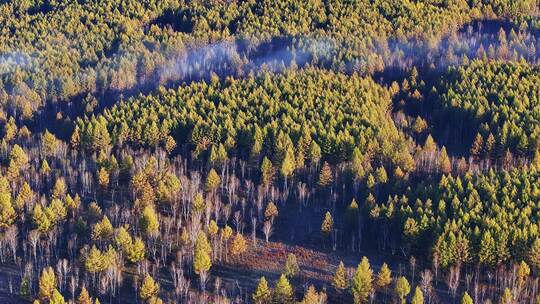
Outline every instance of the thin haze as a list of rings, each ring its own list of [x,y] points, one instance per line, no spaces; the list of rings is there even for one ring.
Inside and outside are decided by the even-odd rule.
[[[161,85],[172,85],[180,83],[208,79],[214,74],[222,78],[229,76],[239,77],[264,70],[279,72],[293,64],[300,67],[310,64],[331,68],[336,68],[329,64],[340,51],[337,46],[328,39],[317,39],[303,38],[301,47],[290,42],[268,43],[253,51],[246,51],[244,45],[237,41],[222,41],[183,50],[179,53],[172,52],[161,54],[165,60],[154,68],[151,77],[138,77],[134,74],[126,76],[132,78],[129,89],[130,95],[143,91],[149,91]],[[442,70],[449,65],[461,64],[459,58],[465,55],[470,59],[475,58],[482,47],[486,52],[491,44],[496,49],[507,43],[499,41],[496,31],[492,31],[487,34],[480,28],[460,32],[435,43],[414,39],[404,42],[392,40],[375,47],[350,62],[342,62],[346,72],[356,71],[362,73],[364,68],[370,64],[373,58],[379,58],[384,67],[397,67],[402,68],[418,65],[431,64]],[[32,72],[39,68],[38,59],[22,52],[0,54],[0,76],[12,73],[17,69],[26,70]],[[113,67],[123,60],[139,60],[137,54],[118,53],[108,58]],[[536,63],[538,56],[531,53],[531,47],[511,49],[519,56]],[[532,33],[520,33],[520,40],[538,49],[536,38]],[[82,72],[76,79],[93,79]]]

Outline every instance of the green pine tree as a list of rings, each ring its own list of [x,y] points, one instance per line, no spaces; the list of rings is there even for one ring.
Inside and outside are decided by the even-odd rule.
[[[422,292],[420,288],[418,287],[416,287],[415,290],[413,297],[411,300],[411,304],[423,304],[424,302],[424,297]]]
[[[260,278],[260,279],[256,289],[252,296],[253,301],[257,304],[266,304],[270,302],[271,295],[271,291],[268,286],[267,282],[264,276]]]
[[[273,296],[273,302],[279,304],[286,304],[293,303],[294,301],[294,291],[287,278],[284,274],[282,274],[279,279],[274,289]]]
[[[410,287],[409,283],[405,277],[402,276],[397,279],[395,289],[396,293],[402,304],[405,304],[407,295],[410,293]]]
[[[372,275],[373,273],[368,260],[366,257],[363,257],[357,269],[352,281],[352,291],[354,303],[357,304],[367,303],[370,295],[372,291],[372,282],[373,280]]]

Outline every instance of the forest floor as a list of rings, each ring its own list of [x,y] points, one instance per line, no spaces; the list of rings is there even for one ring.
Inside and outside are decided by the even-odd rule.
[[[287,256],[291,253],[296,256],[300,271],[291,281],[300,300],[308,286],[313,284],[319,290],[328,289],[329,303],[345,303],[346,299],[350,299],[334,292],[332,285],[332,279],[339,262],[342,261],[352,274],[364,255],[368,258],[375,276],[384,262],[388,263],[393,275],[406,275],[409,280],[411,276],[407,269],[409,261],[401,256],[377,251],[377,244],[371,244],[365,241],[360,248],[372,248],[368,251],[353,252],[350,248],[340,248],[333,250],[330,241],[322,238],[320,232],[320,225],[327,208],[307,208],[301,211],[297,204],[291,203],[285,205],[278,206],[279,214],[275,224],[275,231],[266,244],[260,232],[255,245],[249,233],[245,234],[248,250],[239,256],[235,257],[229,256],[227,263],[221,263],[212,267],[212,275],[221,277],[221,282],[236,289],[241,298],[250,300],[251,294],[256,287],[261,276],[264,276],[272,287],[283,272]],[[418,265],[417,272],[424,269]],[[418,274],[415,282],[419,280]]]

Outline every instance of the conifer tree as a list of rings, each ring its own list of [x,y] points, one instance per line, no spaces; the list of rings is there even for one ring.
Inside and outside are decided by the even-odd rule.
[[[89,253],[84,262],[85,269],[89,272],[95,276],[95,274],[104,271],[108,265],[106,264],[106,260],[104,256],[100,250],[94,245],[90,250]]]
[[[332,170],[328,162],[324,162],[319,175],[318,184],[320,187],[324,188],[332,184],[333,181],[333,177]]]
[[[92,304],[92,299],[91,299],[87,290],[83,285],[77,301],[77,304]]]
[[[206,189],[208,192],[212,192],[216,190],[219,186],[221,183],[221,179],[220,177],[214,169],[212,168],[209,173],[207,177],[205,185]]]
[[[450,159],[446,151],[446,148],[443,146],[440,153],[439,160],[439,166],[440,172],[447,175],[447,174],[451,173],[451,168],[452,170]]]
[[[6,142],[9,142],[14,139],[17,133],[18,129],[14,118],[10,116],[7,122],[4,127],[4,131],[3,138]]]
[[[0,194],[0,230],[5,230],[11,226],[14,222],[17,216],[16,212],[13,206],[10,192],[4,192],[4,189]]]
[[[52,195],[51,195],[53,199],[62,199],[64,198],[67,191],[67,187],[65,181],[65,179],[61,177],[61,178],[56,179],[53,190]]]
[[[30,281],[26,275],[25,277],[23,277],[21,281],[19,293],[21,297],[26,298],[28,298],[29,297],[31,292],[30,287],[31,289],[30,282]]]
[[[420,288],[417,286],[415,289],[415,291],[411,300],[411,304],[423,304],[424,302],[424,297],[422,292]]]
[[[92,150],[96,151],[100,150],[104,150],[108,149],[111,141],[109,132],[108,132],[106,120],[101,116],[96,121],[95,128],[94,126],[92,137]],[[149,138],[146,135],[145,138]]]
[[[51,133],[47,130],[45,130],[42,140],[42,150],[45,156],[50,156],[56,153],[56,152],[58,148],[58,141],[56,137]]]
[[[365,162],[364,156],[358,147],[357,147],[353,150],[352,161],[352,170],[354,174],[355,180],[359,180],[365,177],[366,171],[364,167],[364,160]]]
[[[46,233],[50,231],[52,228],[54,224],[49,217],[47,213],[44,212],[42,206],[38,203],[39,204],[35,204],[32,214],[32,218],[34,223],[37,227],[38,231],[42,233]]]
[[[19,175],[19,171],[25,167],[28,163],[28,157],[24,150],[19,146],[20,145],[15,144],[12,149],[10,153],[9,159],[10,159],[8,170],[8,177],[10,177],[10,180],[14,181]]]
[[[234,256],[239,255],[243,253],[247,250],[247,244],[245,240],[245,239],[241,233],[237,233],[232,242],[231,250],[231,254]]]
[[[271,294],[271,290],[269,288],[266,280],[264,276],[260,278],[260,279],[256,289],[252,296],[252,298],[255,304],[268,304],[270,301]]]
[[[214,238],[217,234],[219,230],[219,226],[217,224],[215,220],[211,220],[208,226],[208,232],[211,237]]]
[[[81,139],[79,126],[75,126],[75,128],[72,134],[70,141],[72,148],[77,149],[79,149],[81,143]]]
[[[384,184],[388,182],[388,176],[386,171],[384,167],[382,166],[378,168],[377,169],[375,173],[376,175],[376,179],[377,183],[382,184]]]
[[[271,185],[274,178],[275,170],[270,160],[265,156],[262,161],[261,166],[261,183],[264,185]]]
[[[98,182],[100,186],[104,188],[108,186],[109,182],[109,174],[107,170],[103,167],[99,169],[98,174]]]
[[[322,234],[326,237],[330,235],[333,229],[333,219],[331,214],[327,211],[324,219],[321,226],[321,230]]]
[[[426,140],[424,144],[423,151],[426,153],[431,153],[435,152],[436,148],[436,144],[431,134],[429,134],[426,139]]]
[[[153,278],[149,275],[147,274],[144,279],[139,292],[139,297],[144,301],[146,301],[154,297],[158,294],[159,290],[159,284],[155,282]]]
[[[132,263],[137,263],[143,260],[144,260],[146,253],[145,245],[141,238],[137,237],[136,237],[133,243],[129,248],[126,256],[128,260]]]
[[[371,174],[369,174],[367,179],[366,180],[366,187],[369,189],[373,189],[375,187],[376,183],[375,177]]]
[[[30,185],[25,181],[22,186],[17,196],[15,203],[17,210],[22,211],[27,204],[30,203],[34,195],[34,193],[30,187]]]
[[[397,279],[395,289],[396,293],[402,304],[405,304],[407,295],[410,293],[410,287],[409,283],[405,277],[402,276]]]
[[[49,304],[66,304],[64,297],[61,294],[56,288],[53,292],[52,296],[50,300]]]
[[[319,163],[320,160],[322,156],[321,149],[319,145],[314,141],[312,141],[310,147],[310,153],[309,153],[311,161],[314,163]]]
[[[480,263],[487,266],[493,266],[497,262],[496,249],[495,241],[491,235],[489,230],[483,233],[480,243],[480,246],[478,254],[478,258]]]
[[[287,258],[284,269],[284,273],[287,277],[291,278],[297,275],[300,270],[297,260],[296,255],[292,254],[294,253],[289,253],[287,257]]]
[[[44,175],[48,175],[50,173],[51,169],[47,160],[45,158],[42,162],[40,169],[40,173]]]
[[[102,220],[94,225],[92,231],[92,239],[98,241],[96,240],[101,240],[103,241],[111,239],[114,233],[114,229],[110,221],[107,216],[104,216]]]
[[[51,266],[50,267],[44,268],[40,277],[39,284],[39,297],[42,299],[50,299],[53,295],[53,294],[57,287],[56,278],[54,271]]]
[[[286,304],[293,303],[294,299],[294,291],[287,278],[284,274],[282,274],[277,282],[273,292],[273,302],[275,303]]]
[[[141,218],[141,227],[144,233],[148,235],[154,236],[158,234],[159,232],[159,220],[157,214],[155,210],[152,206],[146,206],[143,210]]]
[[[419,134],[425,131],[428,127],[428,125],[426,121],[419,116],[417,116],[412,126],[412,130],[416,133]]]
[[[294,154],[294,152],[291,147],[286,150],[285,156],[281,164],[280,171],[281,175],[287,180],[287,178],[293,174],[295,169],[296,169],[296,164]]]
[[[224,145],[220,143],[218,146],[217,157],[217,161],[221,162],[222,163],[228,160],[228,155],[227,150]]]
[[[225,241],[229,240],[233,233],[233,231],[231,227],[227,225],[223,228],[222,229],[222,237],[224,241]]]
[[[387,264],[385,263],[384,262],[377,276],[376,283],[376,285],[380,288],[386,288],[392,281],[391,272]]]
[[[340,262],[333,277],[332,283],[333,287],[340,291],[347,289],[349,285],[345,268],[344,264],[341,260]]]
[[[363,257],[360,263],[357,268],[352,281],[352,291],[354,303],[357,304],[367,303],[370,295],[372,291],[372,270],[366,257]]]
[[[507,286],[504,291],[500,298],[499,304],[512,304],[514,303],[513,296],[511,291]]]
[[[206,204],[202,194],[200,193],[196,193],[193,199],[192,210],[195,212],[203,212]]]
[[[211,252],[211,248],[204,233],[199,233],[195,245],[193,263],[194,270],[196,274],[198,274],[201,280],[201,287],[205,288],[204,287],[204,283],[206,276],[212,265],[211,256],[210,257]]]
[[[152,147],[157,145],[159,143],[160,139],[160,131],[155,121],[154,121],[149,124],[145,130],[144,135],[146,141],[148,145]]]
[[[115,242],[116,246],[122,250],[122,251],[127,252],[132,244],[133,242],[132,238],[127,231],[125,227],[120,227],[117,231],[115,238]]]
[[[470,152],[473,157],[477,160],[480,158],[481,152],[482,152],[484,143],[483,142],[483,138],[481,134],[479,133],[478,133],[475,138],[471,147]]]
[[[473,300],[468,293],[469,292],[465,292],[463,295],[463,296],[461,300],[461,304],[474,304]]]
[[[517,272],[518,281],[518,285],[519,289],[521,289],[530,274],[531,271],[529,266],[528,265],[525,261],[521,261],[519,264]]]
[[[168,154],[169,153],[170,153],[176,148],[177,144],[173,137],[169,136],[168,135],[165,139],[164,143],[164,147]]]
[[[316,291],[315,287],[311,284],[306,291],[302,300],[299,304],[315,304],[326,303],[326,294],[323,292],[320,293]]]
[[[46,209],[49,216],[51,218],[54,223],[58,223],[66,219],[67,215],[67,209],[64,204],[60,199],[53,199],[50,204]]]

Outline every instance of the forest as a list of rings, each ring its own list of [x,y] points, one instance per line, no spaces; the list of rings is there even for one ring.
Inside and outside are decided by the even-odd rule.
[[[536,0],[117,0],[0,0],[0,303],[63,304],[133,303],[298,304],[436,303],[487,304],[540,303],[540,2]]]

